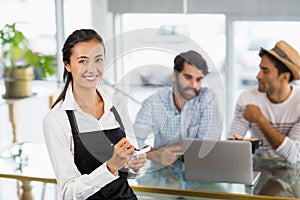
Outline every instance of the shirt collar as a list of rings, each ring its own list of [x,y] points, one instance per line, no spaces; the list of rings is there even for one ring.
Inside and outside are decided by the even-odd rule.
[[[166,102],[168,106],[169,106],[171,111],[175,113],[173,114],[179,114],[180,112],[176,107],[175,102],[173,96],[173,90],[167,90],[168,94],[168,101]]]
[[[80,109],[80,108],[75,99],[73,94],[72,87],[72,82],[70,82],[67,89],[64,101],[63,101],[61,106],[61,110],[76,110]],[[100,91],[98,87],[97,90],[101,96],[104,102],[104,112],[106,112],[110,111],[111,107],[112,107],[112,103],[111,98],[108,97],[108,95]]]
[[[173,87],[173,91],[169,90],[168,91],[168,101],[166,102],[167,104],[174,113],[177,114],[181,113],[182,110],[187,109],[192,109],[196,108],[194,106],[199,104],[195,103],[200,100],[198,99],[201,98],[201,96],[203,96],[206,90],[205,88],[201,88],[199,94],[195,97],[189,100],[188,99],[180,112],[176,107],[175,102],[173,97],[173,93],[174,89]]]
[[[76,109],[78,106],[74,98],[72,90],[72,82],[70,82],[67,89],[66,94],[61,106],[61,110],[76,110]],[[73,104],[75,103],[76,105]]]

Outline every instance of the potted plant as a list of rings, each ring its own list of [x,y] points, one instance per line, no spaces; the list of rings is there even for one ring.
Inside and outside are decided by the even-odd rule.
[[[20,31],[16,29],[16,24],[15,23],[11,24],[6,24],[2,30],[0,30],[0,37],[2,56],[1,60],[4,67],[4,72],[5,86],[6,90],[4,96],[6,98],[21,98],[28,97],[32,95],[31,87],[34,76],[34,67],[41,73],[42,77],[45,78],[49,75],[54,75],[56,72],[55,68],[56,66],[56,60],[55,56],[43,55],[40,53],[32,51],[29,46],[29,42],[25,35]]]

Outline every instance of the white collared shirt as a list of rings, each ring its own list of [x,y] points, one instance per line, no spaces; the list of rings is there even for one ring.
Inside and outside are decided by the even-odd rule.
[[[117,128],[119,125],[110,109],[112,106],[111,98],[100,92],[104,102],[104,113],[100,119],[98,120],[91,115],[82,111],[76,102],[73,95],[71,83],[66,92],[65,100],[60,102],[51,110],[46,115],[43,120],[43,128],[46,144],[48,151],[56,177],[60,191],[61,198],[65,200],[74,199],[85,199],[101,189],[103,187],[119,177],[112,174],[107,168],[106,163],[103,164],[97,168],[91,173],[81,175],[74,162],[74,153],[72,133],[66,110],[74,110],[79,132],[85,132],[109,129]]]

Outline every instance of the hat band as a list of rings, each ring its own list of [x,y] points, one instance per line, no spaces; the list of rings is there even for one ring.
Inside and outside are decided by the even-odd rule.
[[[272,49],[272,50],[278,54],[279,56],[288,61],[292,63],[293,63],[289,57],[279,48],[276,46]]]

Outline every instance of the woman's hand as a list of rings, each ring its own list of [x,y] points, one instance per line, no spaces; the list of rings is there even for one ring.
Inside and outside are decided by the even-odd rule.
[[[139,169],[143,167],[145,164],[147,160],[146,153],[145,153],[138,155],[133,158],[133,159],[128,162],[128,167],[135,171],[135,172],[139,171]]]
[[[131,144],[126,138],[122,138],[114,147],[114,151],[112,156],[107,162],[107,166],[108,168],[113,174],[120,169],[124,167],[127,167],[127,163],[134,152],[134,148]]]

